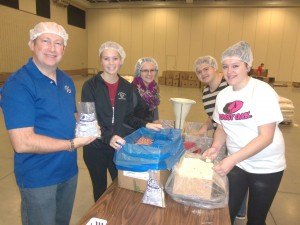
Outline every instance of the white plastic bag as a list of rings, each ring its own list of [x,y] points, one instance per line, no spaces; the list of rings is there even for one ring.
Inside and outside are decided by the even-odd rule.
[[[96,116],[95,106],[95,102],[79,102],[78,108],[79,120],[76,124],[75,135],[77,137],[87,137],[91,136],[99,138],[101,137],[101,132],[99,128]]]
[[[150,176],[148,181],[147,183],[147,187],[142,200],[142,203],[156,206],[164,208],[166,207],[165,201],[165,197],[163,187],[164,186],[160,183],[159,182],[157,177],[158,171],[150,170],[149,173]]]

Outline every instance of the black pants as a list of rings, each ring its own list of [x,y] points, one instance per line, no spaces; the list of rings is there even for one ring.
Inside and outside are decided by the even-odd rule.
[[[283,171],[267,174],[257,174],[249,173],[236,166],[228,173],[229,185],[229,206],[231,221],[232,225],[239,210],[248,189],[249,191],[248,207],[247,216],[248,220],[247,225],[265,225],[265,222],[267,215],[277,191],[283,175]]]
[[[95,202],[98,200],[105,191],[107,187],[107,168],[109,171],[110,175],[113,181],[117,176],[117,170],[115,165],[113,161],[115,150],[109,146],[103,144],[99,150],[99,148],[91,147],[90,145],[83,147],[83,155],[84,161],[88,169],[91,178],[93,189],[94,198]]]

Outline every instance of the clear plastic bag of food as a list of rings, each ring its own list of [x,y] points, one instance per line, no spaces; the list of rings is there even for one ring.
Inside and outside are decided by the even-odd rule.
[[[183,132],[183,136],[198,136],[213,137],[214,130],[212,129],[207,130],[205,133],[201,133],[200,135],[200,131],[203,125],[203,123],[197,122],[186,122],[184,126]]]
[[[95,106],[95,102],[79,102],[78,107],[79,120],[78,120],[76,124],[75,135],[77,137],[89,137],[91,136],[99,138],[101,137],[101,132],[99,128],[96,116]]]
[[[187,126],[183,135],[184,146],[187,151],[192,153],[203,154],[203,152],[210,148],[213,140],[212,135],[207,136],[205,135],[195,135],[194,131],[198,130],[202,125],[200,123],[194,122],[187,122]],[[225,157],[227,153],[226,146],[224,145],[221,149],[219,154],[215,160],[216,161],[220,161]]]
[[[160,120],[159,123],[162,124],[163,128],[174,128],[175,126],[175,121],[173,120]]]
[[[186,152],[182,157],[178,163],[174,166],[172,172],[167,181],[165,188],[166,192],[176,201],[183,204],[200,208],[209,209],[222,208],[227,206],[228,202],[228,181],[227,176],[222,177],[213,171],[213,162],[206,162],[201,159],[201,155]]]
[[[184,135],[199,136],[199,131],[203,125],[203,123],[195,122],[186,122],[184,125],[183,133]]]
[[[164,208],[166,207],[165,200],[165,196],[163,188],[163,186],[159,181],[158,176],[157,178],[158,171],[152,170],[150,170],[149,173],[150,176],[148,181],[147,183],[147,187],[142,200],[142,203],[156,206]]]
[[[211,146],[212,142],[212,138],[204,136],[194,136],[186,135],[184,138],[184,146],[186,150],[192,153],[196,153],[201,154]]]

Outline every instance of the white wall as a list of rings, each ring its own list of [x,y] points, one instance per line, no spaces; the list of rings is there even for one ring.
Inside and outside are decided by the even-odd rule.
[[[87,30],[72,26],[67,24],[67,8],[61,7],[54,5],[51,0],[51,18],[50,20],[46,18],[38,16],[31,12],[34,8],[36,4],[28,4],[24,9],[22,4],[20,4],[20,10],[15,9],[1,5],[0,6],[0,47],[1,51],[0,56],[0,72],[13,72],[26,63],[31,54],[28,46],[29,36],[29,30],[33,28],[35,24],[44,21],[53,21],[58,23],[64,27],[69,35],[69,39],[65,54],[60,65],[61,69],[74,69],[87,68]],[[22,0],[21,2],[26,0]]]
[[[193,70],[193,63],[197,57],[208,54],[214,55],[218,61],[222,52],[230,45],[241,40],[247,41],[252,45],[254,54],[254,68],[256,68],[262,61],[269,70],[269,76],[275,77],[277,81],[300,81],[300,64],[296,60],[300,55],[300,8],[260,8],[165,8],[161,9],[157,8],[100,9],[89,9],[87,15],[88,39],[88,67],[100,68],[98,61],[98,50],[101,43],[110,40],[118,42],[123,46],[127,54],[127,58],[121,72],[124,76],[132,74],[134,65],[137,59],[144,56],[151,56],[157,59],[161,71],[168,69],[179,70]]]
[[[87,9],[87,29],[78,28],[67,24],[67,9],[54,5],[51,1],[51,20],[63,25],[71,37],[65,54],[60,66],[63,69],[73,70],[83,68],[100,68],[98,57],[98,51],[100,44],[108,40],[118,41],[124,48],[128,56],[120,73],[127,75],[133,74],[133,68],[137,59],[144,56],[151,56],[157,59],[161,72],[166,69],[181,70],[193,70],[193,62],[197,57],[208,54],[214,55],[218,61],[222,52],[230,45],[240,40],[246,40],[252,45],[254,54],[254,69],[263,61],[269,70],[269,76],[274,76],[277,81],[293,81],[300,82],[300,63],[295,59],[300,58],[300,7],[278,8],[198,8],[138,8],[116,9]],[[27,45],[29,36],[29,31],[37,22],[49,20],[38,16],[33,13],[34,9],[34,1],[30,0],[31,4],[25,6],[20,3],[23,11],[14,9],[0,5],[0,46],[1,50],[0,59],[0,72],[11,72],[24,65],[31,54]]]

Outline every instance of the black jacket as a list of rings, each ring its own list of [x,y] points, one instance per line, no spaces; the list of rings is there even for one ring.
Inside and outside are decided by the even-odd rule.
[[[157,106],[154,110],[150,110],[149,107],[145,101],[140,95],[137,88],[134,86],[133,85],[134,92],[134,96],[133,94],[134,100],[133,99],[134,109],[134,114],[136,117],[152,123],[154,121],[159,119],[158,116],[158,110]]]
[[[129,134],[129,130],[123,125],[124,123],[136,129],[137,129],[146,125],[146,122],[133,116],[133,89],[130,83],[120,76],[119,77],[119,83],[118,87],[115,101],[114,118],[114,124],[112,124],[113,112],[110,100],[109,95],[108,89],[102,77],[101,77],[100,73],[86,81],[83,85],[82,89],[81,102],[95,102],[95,105],[98,123],[100,125],[102,134],[101,135],[101,140],[97,139],[97,140],[90,144],[94,147],[99,147],[103,144],[99,143],[101,142],[105,143],[109,145],[110,140],[113,135],[117,135],[123,137]]]

